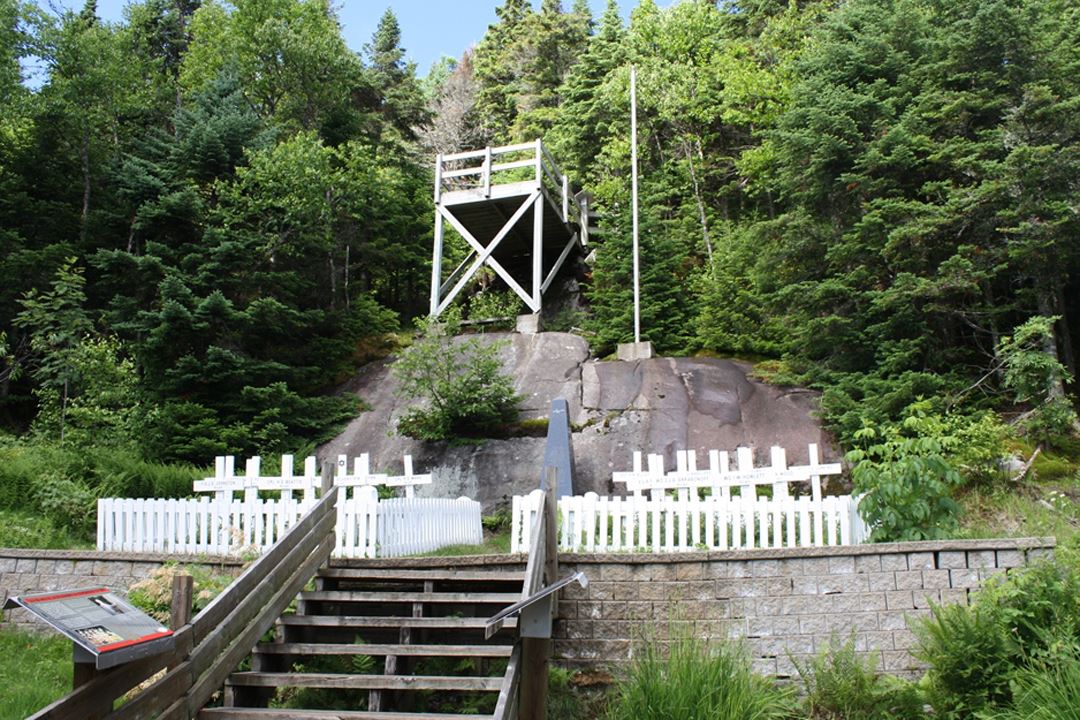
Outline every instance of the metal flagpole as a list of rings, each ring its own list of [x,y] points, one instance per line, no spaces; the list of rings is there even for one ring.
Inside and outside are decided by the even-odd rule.
[[[638,180],[637,143],[636,90],[636,68],[631,65],[630,72],[631,132],[632,174],[632,231],[633,253],[633,285],[634,307],[634,343],[640,343],[640,299],[639,276],[639,235],[638,212]]]

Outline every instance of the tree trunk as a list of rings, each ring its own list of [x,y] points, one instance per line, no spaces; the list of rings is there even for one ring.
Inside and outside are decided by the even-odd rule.
[[[63,384],[62,397],[62,403],[60,421],[60,442],[63,443],[65,438],[66,409],[68,398],[68,382],[66,379]]]
[[[336,269],[332,249],[328,254],[327,258],[328,262],[328,269],[330,285],[330,309],[336,309],[336,289],[337,285],[336,278]]]
[[[1061,361],[1057,348],[1058,336],[1058,323],[1054,323],[1051,327],[1051,332],[1043,342],[1043,352],[1052,358],[1059,365]],[[1038,291],[1038,313],[1045,317],[1052,317],[1054,313],[1055,298],[1044,287]],[[1065,397],[1064,381],[1059,373],[1054,372],[1048,380],[1047,394],[1049,400],[1057,400]]]
[[[694,167],[693,154],[692,149],[684,143],[684,152],[686,153],[687,161],[702,230],[703,238],[705,245],[709,262],[711,267],[713,254],[707,221],[707,218],[698,180]],[[700,153],[700,142],[697,147]]]
[[[993,354],[994,376],[999,384],[1003,383],[1004,377],[1004,365],[1000,360],[999,354],[1000,332],[993,311],[995,304],[992,290],[988,282],[983,282],[983,288],[984,300],[989,311],[987,315],[989,330],[991,337],[991,350]]]
[[[83,190],[82,209],[80,219],[80,244],[85,247],[91,191],[90,161],[89,152],[90,136],[88,130],[84,132],[80,151],[83,179]]]
[[[1075,379],[1077,374],[1076,359],[1069,329],[1069,318],[1067,312],[1064,283],[1059,280],[1055,289],[1055,296],[1057,307],[1057,315],[1061,317],[1056,326],[1061,346],[1063,363],[1070,375]]]

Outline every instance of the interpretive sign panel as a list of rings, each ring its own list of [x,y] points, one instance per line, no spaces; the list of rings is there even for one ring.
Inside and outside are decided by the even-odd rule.
[[[4,607],[22,607],[74,641],[78,651],[100,670],[170,650],[173,645],[172,632],[156,620],[133,606],[107,588],[98,587],[36,594],[10,598]]]

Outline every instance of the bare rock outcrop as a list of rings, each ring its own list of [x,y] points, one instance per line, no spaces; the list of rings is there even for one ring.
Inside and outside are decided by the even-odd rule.
[[[837,458],[836,451],[814,416],[818,395],[808,390],[767,385],[749,377],[749,364],[714,358],[660,358],[631,362],[590,361],[586,340],[567,333],[542,333],[534,335],[490,334],[484,338],[510,340],[500,353],[506,370],[514,376],[516,389],[522,396],[522,417],[546,418],[552,398],[562,397],[568,400],[576,465],[575,492],[620,493],[610,482],[612,471],[630,469],[633,450],[665,454],[669,466],[674,466],[674,453],[685,448],[696,450],[703,466],[709,449],[733,450],[743,444],[765,454],[773,444],[786,447],[790,463],[806,462],[807,443],[817,443],[828,461]],[[399,472],[402,455],[412,454],[417,471],[434,473],[433,484],[423,488],[420,494],[443,497],[468,496],[482,501],[487,512],[538,486],[545,439],[533,437],[490,440],[474,445],[422,442],[394,434],[396,420],[410,405],[395,395],[397,384],[389,370],[392,359],[365,365],[345,390],[358,394],[371,409],[358,415],[339,436],[319,449],[322,459],[369,452],[375,470]]]

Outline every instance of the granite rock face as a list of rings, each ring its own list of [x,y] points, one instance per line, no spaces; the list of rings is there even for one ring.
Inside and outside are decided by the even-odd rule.
[[[500,353],[506,370],[514,376],[524,418],[545,418],[554,397],[566,398],[574,428],[575,493],[621,494],[610,482],[612,471],[630,469],[633,450],[665,454],[667,466],[673,468],[676,450],[696,449],[700,466],[705,466],[709,449],[733,451],[740,445],[756,448],[758,464],[766,463],[770,445],[784,446],[791,465],[807,461],[807,443],[818,443],[824,460],[836,460],[837,452],[812,414],[817,407],[817,394],[807,390],[766,385],[748,377],[748,364],[712,358],[659,358],[630,362],[591,361],[585,339],[567,333],[540,333],[535,335],[489,334],[482,339],[508,341]],[[397,419],[410,405],[395,395],[397,384],[389,370],[392,359],[369,364],[346,386],[373,409],[357,416],[339,436],[319,449],[320,459],[369,452],[373,470],[400,473],[402,455],[412,454],[416,471],[433,473],[433,483],[417,491],[421,496],[448,497],[468,496],[483,502],[486,513],[508,502],[510,497],[537,487],[545,442],[544,438],[521,437],[461,446],[416,441],[393,433]]]

